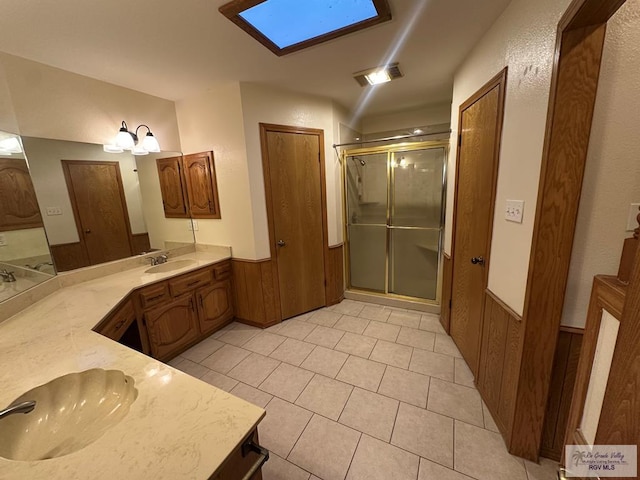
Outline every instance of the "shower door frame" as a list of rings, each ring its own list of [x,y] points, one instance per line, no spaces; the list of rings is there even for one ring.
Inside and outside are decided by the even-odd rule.
[[[343,234],[345,249],[345,277],[347,290],[383,297],[422,303],[426,305],[440,306],[442,289],[443,242],[446,213],[447,172],[450,144],[449,139],[443,140],[416,142],[406,142],[380,146],[357,148],[343,151],[340,158],[343,188],[342,200],[343,206]],[[444,152],[442,182],[442,204],[439,229],[436,293],[434,300],[397,294],[389,292],[389,274],[391,235],[390,221],[391,217],[391,191],[394,184],[394,171],[391,163],[395,153],[419,150],[434,149],[443,148]],[[387,197],[386,220],[385,271],[385,292],[358,287],[352,287],[351,282],[351,260],[348,215],[349,211],[348,196],[347,158],[356,155],[367,155],[387,153]],[[422,227],[400,227],[404,229],[422,229]]]

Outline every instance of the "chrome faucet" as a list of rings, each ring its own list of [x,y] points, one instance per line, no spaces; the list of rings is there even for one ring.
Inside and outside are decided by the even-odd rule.
[[[2,277],[4,283],[5,282],[16,282],[16,279],[13,271],[10,272],[5,269],[1,269],[3,270],[0,270],[0,277]]]
[[[151,264],[153,266],[165,263],[168,261],[168,256],[165,254],[158,255],[160,256],[150,258]]]
[[[27,401],[14,405],[10,406],[0,411],[0,419],[13,414],[21,413],[26,414],[34,410],[36,405],[36,401]]]

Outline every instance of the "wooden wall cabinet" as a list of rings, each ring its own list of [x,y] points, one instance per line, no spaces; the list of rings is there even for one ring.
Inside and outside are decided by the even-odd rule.
[[[36,196],[27,165],[24,159],[4,159],[0,160],[0,231],[6,231],[42,227],[43,224]]]
[[[160,159],[156,160],[158,170],[165,217],[170,218],[219,219],[221,218],[213,152],[205,152],[183,156]]]

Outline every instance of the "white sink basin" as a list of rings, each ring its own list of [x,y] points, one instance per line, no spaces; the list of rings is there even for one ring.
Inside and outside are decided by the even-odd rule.
[[[127,414],[138,393],[132,378],[117,370],[94,369],[65,375],[33,389],[17,398],[12,405],[27,401],[36,401],[35,410],[25,414],[17,413],[0,419],[0,456],[7,459],[24,461],[43,460],[63,456],[84,448],[99,438],[109,429],[120,422]]]
[[[146,270],[145,269],[145,273],[158,273],[169,272],[175,270],[194,264],[195,260],[184,259],[182,260],[169,261],[169,262],[154,266]]]

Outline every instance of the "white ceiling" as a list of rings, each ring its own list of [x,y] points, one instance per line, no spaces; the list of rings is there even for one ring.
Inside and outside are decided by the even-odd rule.
[[[228,0],[110,0],[106,1],[66,0],[40,2],[23,0],[3,0],[0,18],[0,50],[12,54],[101,80],[172,100],[177,100],[202,91],[220,82],[237,81],[257,82],[332,98],[349,109],[362,105],[364,114],[380,113],[451,100],[453,72],[477,41],[506,7],[511,0],[389,0],[393,16],[392,21],[283,57],[277,57],[219,13],[217,8]],[[366,102],[361,97],[370,88],[361,88],[351,76],[355,72],[380,65],[388,61],[398,61],[406,77],[378,87]]]

